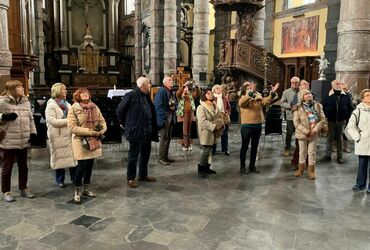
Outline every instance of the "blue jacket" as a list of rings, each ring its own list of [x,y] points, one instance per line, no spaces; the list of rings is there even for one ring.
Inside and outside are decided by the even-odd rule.
[[[351,96],[347,95],[343,90],[340,95],[335,95],[333,90],[330,90],[329,94],[324,97],[322,101],[323,108],[325,115],[330,122],[337,122],[348,121],[353,110],[352,102],[350,97]]]
[[[158,131],[156,119],[156,114],[154,106],[149,96],[143,93],[139,88],[135,88],[134,90],[126,94],[123,99],[118,106],[116,111],[118,119],[120,123],[125,129],[125,136],[129,142],[134,142],[157,141],[159,141],[158,136]],[[147,115],[149,114],[145,111],[146,100],[148,104],[149,102],[151,115]]]
[[[155,96],[155,100],[154,103],[157,116],[157,121],[158,127],[164,127],[165,123],[167,119],[168,113],[174,113],[174,110],[171,110],[170,107],[169,103],[171,95],[172,96],[174,101],[175,99],[173,92],[168,90],[166,87],[162,86],[159,90]]]

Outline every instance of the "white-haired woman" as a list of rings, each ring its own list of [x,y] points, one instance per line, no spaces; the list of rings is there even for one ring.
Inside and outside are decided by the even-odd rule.
[[[64,182],[65,178],[65,168],[69,168],[71,180],[73,183],[76,164],[73,157],[71,139],[71,134],[67,125],[67,117],[68,111],[71,107],[71,106],[66,99],[67,95],[67,90],[65,85],[61,83],[55,83],[51,89],[51,98],[48,100],[45,112],[48,138],[48,144],[50,152],[50,165],[52,169],[55,169],[55,177],[57,185],[62,188],[66,186]]]
[[[325,123],[325,117],[322,106],[321,104],[313,100],[313,96],[309,90],[301,90],[299,93],[299,104],[294,107],[293,112],[293,121],[295,128],[295,136],[298,140],[299,146],[299,165],[297,170],[294,175],[298,177],[302,175],[304,171],[307,157],[308,155],[308,160],[309,164],[308,169],[309,179],[314,180],[315,178],[316,152],[316,147],[319,133],[323,127]]]

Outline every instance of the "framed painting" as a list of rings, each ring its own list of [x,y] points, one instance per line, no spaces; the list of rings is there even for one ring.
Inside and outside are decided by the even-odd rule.
[[[318,47],[318,38],[319,20],[319,16],[308,17],[307,18],[286,22],[282,24],[282,30],[281,53],[284,54],[293,53],[312,52],[317,51]]]

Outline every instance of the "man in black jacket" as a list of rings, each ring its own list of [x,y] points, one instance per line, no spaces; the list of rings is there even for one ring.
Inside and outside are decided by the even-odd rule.
[[[332,144],[335,140],[337,148],[337,163],[343,164],[342,149],[342,134],[344,123],[349,119],[353,109],[350,96],[344,92],[341,88],[341,82],[335,79],[332,83],[332,88],[327,96],[324,97],[322,102],[325,115],[328,120],[328,135],[325,155],[323,159],[325,161],[331,161]]]
[[[156,178],[149,176],[147,167],[150,156],[151,148],[151,141],[159,141],[155,109],[153,104],[149,96],[151,85],[149,79],[145,77],[139,77],[137,81],[137,88],[126,94],[117,108],[117,116],[122,128],[125,128],[125,136],[129,143],[130,147],[128,153],[127,178],[127,183],[129,187],[134,188],[138,186],[137,182],[135,181],[137,160],[139,159],[139,181],[154,182]]]

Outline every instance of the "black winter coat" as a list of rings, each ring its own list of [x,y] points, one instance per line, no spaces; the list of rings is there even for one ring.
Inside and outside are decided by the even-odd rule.
[[[158,135],[158,131],[155,108],[149,96],[144,94],[139,88],[135,88],[134,90],[126,94],[123,99],[118,106],[116,111],[118,119],[120,123],[125,129],[125,136],[128,141],[133,142],[159,141]],[[148,121],[147,115],[145,115],[145,101],[145,97],[150,105],[151,113],[151,122]],[[152,128],[148,127],[149,125],[150,123]],[[151,131],[151,134],[148,134],[148,131]]]
[[[331,90],[328,95],[323,98],[322,103],[324,112],[327,119],[331,122],[337,122],[348,121],[353,110],[352,102],[350,96],[346,94],[342,91],[338,99],[338,96],[334,94],[333,90]]]

